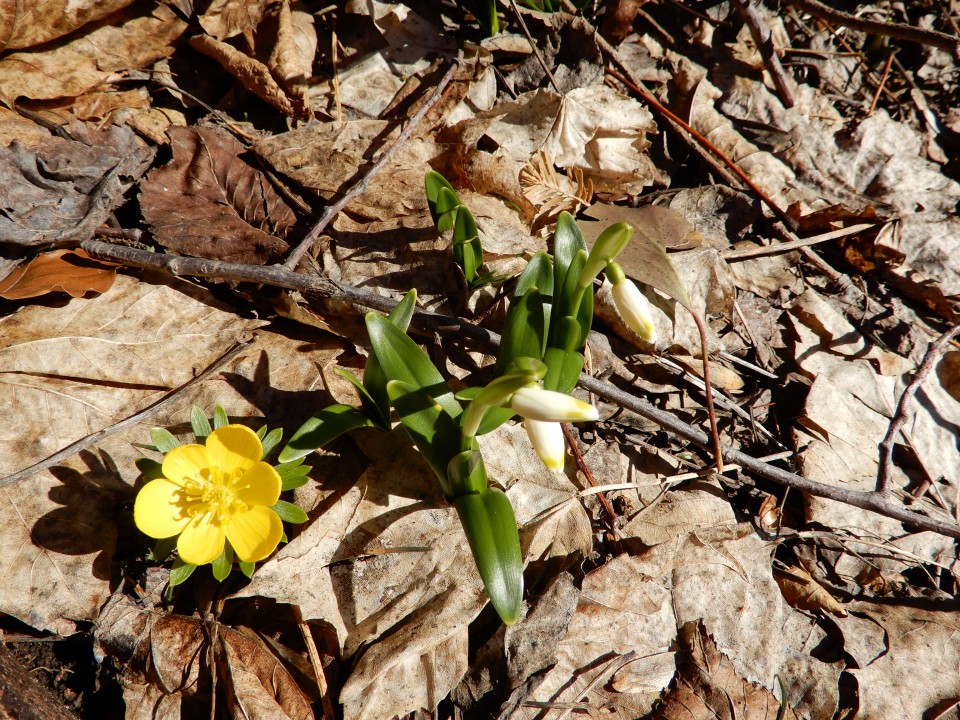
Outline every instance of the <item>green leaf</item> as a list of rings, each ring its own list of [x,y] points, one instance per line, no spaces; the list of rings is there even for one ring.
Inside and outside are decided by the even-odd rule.
[[[587,247],[583,236],[572,215],[567,212],[563,212],[558,216],[554,239],[554,280],[553,287],[558,294],[564,287],[568,270],[572,261],[579,251],[587,252]],[[557,307],[557,298],[554,298],[554,311]]]
[[[301,524],[307,521],[308,517],[305,511],[295,504],[281,500],[278,500],[271,508],[283,521],[296,524]]]
[[[522,606],[523,584],[523,570],[521,550],[515,516],[509,500],[503,492],[495,488],[489,488],[480,493],[464,495],[456,499],[454,503],[484,585],[495,609],[505,624],[514,624],[519,617]]]
[[[228,542],[224,547],[224,551],[211,563],[211,569],[216,581],[221,582],[228,577],[232,569],[234,556],[234,553]]]
[[[150,432],[152,442],[159,452],[166,454],[175,448],[180,446],[180,442],[167,430],[163,428],[153,428]]]
[[[139,469],[144,479],[148,481],[164,477],[162,470],[162,463],[149,458],[138,458],[135,462],[136,467]]]
[[[309,482],[309,477],[305,476],[295,476],[283,479],[281,487],[281,491],[286,491],[295,489],[301,487]]]
[[[457,208],[460,202],[453,187],[441,174],[431,170],[426,173],[424,178],[426,195],[429,209],[436,227],[439,216]],[[442,199],[441,194],[442,189],[448,191]]]
[[[457,213],[452,241],[454,259],[462,267],[467,283],[472,282],[476,275],[477,270],[483,261],[483,254],[477,226],[471,211],[465,206],[461,206]]]
[[[280,442],[282,440],[283,432],[282,428],[276,428],[269,432],[262,440],[263,453],[261,459],[265,459],[276,447]]]
[[[463,410],[447,386],[439,372],[426,355],[415,342],[386,318],[375,313],[371,313],[366,316],[366,323],[372,346],[388,379],[400,381],[421,389],[435,400],[453,418],[458,417]]]
[[[515,358],[524,357],[542,358],[546,343],[545,330],[544,308],[541,296],[537,288],[532,287],[521,297],[512,300],[508,309],[495,368],[495,374],[502,374]]]
[[[412,384],[397,380],[391,380],[387,386],[390,399],[407,433],[436,474],[447,497],[452,497],[452,491],[446,474],[449,460],[460,451],[461,433],[458,423],[427,393]]]
[[[373,422],[386,430],[390,430],[390,409],[386,386],[388,379],[377,357],[375,352],[370,352],[365,368],[363,385],[365,391],[358,390],[362,405]],[[417,294],[415,289],[411,289],[390,312],[386,318],[405,333],[412,319],[415,310]],[[370,399],[369,404],[364,401],[364,391]]]
[[[185,582],[193,573],[197,566],[193,564],[184,562],[178,557],[173,562],[168,579],[168,588],[172,588]]]
[[[447,473],[451,489],[451,496],[455,499],[464,495],[481,493],[488,489],[488,480],[482,456],[475,441],[473,447],[454,456],[448,464]]]
[[[230,424],[229,418],[226,412],[221,406],[217,405],[214,410],[213,419],[213,427],[215,430]]]
[[[581,372],[583,368],[584,358],[580,352],[574,351],[568,351],[551,347],[545,352],[544,361],[548,368],[547,373],[543,380],[543,385],[546,389],[568,394],[576,387]]]
[[[267,431],[267,426],[265,425],[257,429],[255,432],[262,445],[263,440],[266,435]]]
[[[589,296],[587,313],[592,321],[592,286],[585,288],[579,286],[578,280],[587,258],[586,252],[581,250],[575,254],[569,265],[564,284],[555,299],[552,318],[553,325],[550,329],[549,345],[572,350],[582,348],[590,327],[589,322],[585,328],[579,322],[585,302],[584,298]],[[574,319],[574,325],[569,323]]]
[[[251,578],[255,570],[255,563],[253,562],[240,561],[238,564],[241,571],[248,579]]]
[[[341,435],[351,430],[366,426],[374,426],[366,415],[355,408],[339,404],[325,408],[305,422],[294,434],[279,455],[280,462],[285,463],[303,457],[330,442]]]
[[[212,430],[209,422],[203,410],[197,406],[193,405],[190,412],[190,421],[193,432],[196,438],[197,443],[204,444],[206,438],[211,434]]]
[[[534,255],[518,278],[512,294],[514,298],[522,297],[531,289],[537,289],[545,299],[551,297],[553,292],[553,268],[548,254],[540,250]]]
[[[483,417],[475,435],[480,436],[493,431],[514,417],[516,414],[512,409],[501,407],[489,407]]]

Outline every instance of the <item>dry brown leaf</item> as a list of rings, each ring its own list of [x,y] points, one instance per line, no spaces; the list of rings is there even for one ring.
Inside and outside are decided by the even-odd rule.
[[[169,131],[173,148],[173,160],[166,166],[153,170],[141,184],[141,205],[145,219],[152,226],[157,242],[180,253],[232,262],[262,264],[278,258],[288,247],[283,238],[295,223],[294,213],[273,188],[264,174],[238,156],[246,149],[230,135],[212,128],[175,127]]]
[[[792,607],[817,612],[826,612],[841,617],[846,617],[847,613],[843,606],[818,582],[813,578],[807,570],[799,566],[792,566],[787,569],[774,569],[774,577],[785,597]]]
[[[6,209],[0,216],[0,242],[24,245],[77,243],[91,238],[94,232],[123,201],[123,194],[146,170],[154,154],[153,150],[145,147],[128,128],[112,127],[100,132],[80,123],[68,126],[73,140],[50,136],[28,149],[15,142],[8,147],[0,147],[0,185],[4,188]]]
[[[142,68],[173,53],[175,41],[188,26],[165,4],[138,3],[89,25],[82,32],[39,47],[34,51],[15,52],[0,58],[0,96],[9,104],[20,97],[39,100],[78,96],[104,81],[117,71]]]
[[[549,222],[564,211],[576,214],[580,209],[589,205],[593,197],[593,181],[584,182],[583,171],[579,168],[575,168],[572,173],[575,186],[569,177],[565,178],[558,175],[554,168],[552,160],[546,150],[541,148],[520,171],[519,184],[525,196],[538,212],[533,221],[534,225]]]
[[[288,0],[279,7],[277,36],[267,63],[272,75],[285,90],[288,98],[293,105],[295,117],[306,119],[312,117],[309,94],[309,81],[313,73],[313,65],[317,50],[318,42],[312,14],[303,10],[300,2],[294,8]]]
[[[124,684],[128,718],[150,720],[170,714],[177,717],[194,703],[211,704],[209,678],[208,651],[213,637],[213,664],[219,680],[216,686],[233,717],[287,720],[307,720],[313,718],[310,701],[286,668],[261,639],[250,631],[240,631],[214,621],[206,623],[197,618],[169,614],[158,609],[145,608],[124,595],[114,595],[106,605],[97,622],[97,643],[124,663]],[[158,705],[164,712],[157,713]]]
[[[4,3],[0,15],[0,51],[27,48],[42,44],[69,34],[88,23],[96,21],[131,4],[135,0],[106,0],[88,3],[76,3],[71,0],[34,0],[30,2],[20,2]]]
[[[0,297],[8,299],[22,299],[36,297],[52,292],[64,292],[73,297],[81,297],[88,292],[102,293],[109,289],[114,282],[117,266],[91,259],[83,250],[57,250],[40,255],[12,272],[0,281]]]
[[[716,641],[708,634],[703,622],[690,620],[681,627],[679,639],[683,652],[678,653],[679,671],[675,685],[663,700],[663,704],[650,718],[657,720],[767,720],[796,720],[796,715],[791,707],[781,707],[781,702],[767,689],[750,682],[739,675],[725,654],[718,649]]]
[[[245,32],[254,30],[259,24],[267,8],[274,0],[213,0],[198,21],[208,35],[218,40],[223,40]]]
[[[228,72],[238,79],[246,89],[285,115],[293,117],[297,116],[290,99],[272,76],[269,68],[258,60],[249,56],[230,45],[207,35],[198,35],[190,38],[190,46],[199,52],[215,60]]]

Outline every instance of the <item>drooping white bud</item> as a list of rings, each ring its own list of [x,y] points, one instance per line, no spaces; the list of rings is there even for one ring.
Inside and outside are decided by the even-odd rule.
[[[597,409],[591,405],[583,402],[566,394],[544,389],[536,385],[521,388],[514,393],[511,400],[511,408],[524,418],[548,422],[575,422],[596,420],[600,417]]]
[[[540,458],[549,470],[563,470],[565,457],[565,441],[561,425],[556,422],[545,422],[529,419],[525,419],[524,425],[531,443]]]
[[[645,297],[631,280],[625,278],[613,285],[612,292],[613,299],[619,313],[625,324],[642,338],[651,344],[655,344],[657,340],[657,335],[649,303]]]

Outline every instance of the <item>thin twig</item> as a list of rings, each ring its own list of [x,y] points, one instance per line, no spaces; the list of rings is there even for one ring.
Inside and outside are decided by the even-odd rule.
[[[875,227],[875,223],[859,223],[848,227],[814,236],[762,246],[725,251],[720,253],[720,257],[727,262],[735,262],[778,254],[792,251],[824,242],[857,234]]]
[[[322,215],[299,244],[290,254],[283,266],[288,269],[296,268],[303,256],[312,246],[330,223],[343,208],[365,191],[369,182],[393,157],[414,131],[429,111],[440,102],[444,91],[459,67],[459,61],[455,60],[441,79],[429,99],[410,120],[396,139],[381,155],[374,165],[335,203],[326,207]]]
[[[562,423],[561,426],[567,443],[574,457],[575,464],[593,488],[601,487],[594,477],[585,463],[570,429],[566,423]],[[608,526],[616,539],[619,539],[619,532],[617,526],[618,516],[612,505],[604,494],[600,494],[599,499],[609,517],[609,522]]]
[[[883,22],[860,18],[851,14],[834,9],[816,0],[787,0],[788,3],[801,9],[820,19],[866,33],[883,37],[889,37],[922,45],[938,47],[952,54],[954,58],[960,60],[960,38],[938,31],[921,29],[904,23]]]
[[[890,69],[895,57],[895,51],[891,50],[888,55],[880,82],[874,95],[869,108],[866,114],[867,117],[872,116],[881,95],[885,87],[890,71]]]
[[[545,73],[551,84],[559,95],[563,94],[550,69],[539,50],[536,43],[528,29],[515,0],[509,0],[510,5],[523,33],[528,41],[532,51]]]
[[[197,376],[166,394],[164,397],[140,411],[120,421],[82,438],[40,461],[20,471],[0,479],[0,489],[54,466],[109,436],[134,425],[154,415],[186,392],[218,371],[246,348],[250,342],[241,341],[236,343]]]
[[[264,267],[226,263],[219,261],[169,256],[98,241],[86,241],[80,245],[93,257],[129,265],[166,271],[171,273],[235,281],[249,281],[341,299],[359,306],[388,311],[396,305],[396,300],[318,277],[294,272],[279,266]],[[816,482],[774,466],[732,448],[720,446],[726,462],[739,464],[754,475],[815,495],[878,513],[921,529],[960,539],[960,524],[938,520],[907,509],[874,492],[860,492]],[[671,414],[625,392],[606,382],[582,373],[578,383],[584,389],[656,423],[665,430],[681,438],[705,448],[711,447],[711,437]],[[440,332],[452,332],[475,341],[488,348],[498,346],[501,340],[498,334],[457,318],[424,311],[416,311],[413,320],[414,326]]]
[[[715,412],[712,387],[710,382],[709,367],[708,345],[704,322],[697,313],[691,311],[691,315],[697,325],[700,337],[702,354],[703,381],[708,415],[717,471],[719,475],[723,473],[723,456]]]
[[[322,711],[324,720],[334,720],[335,716],[330,698],[329,687],[326,681],[325,674],[321,659],[309,625],[304,619],[299,605],[293,604],[291,606],[306,646],[309,660],[314,671],[316,685],[321,696]]]
[[[744,18],[773,82],[782,103],[787,109],[796,106],[796,94],[793,81],[786,74],[773,45],[771,31],[765,20],[761,15],[757,5],[751,0],[736,0],[735,6],[740,15]]]
[[[877,479],[876,492],[884,497],[889,497],[891,490],[891,484],[893,460],[893,448],[897,435],[906,423],[910,402],[933,369],[943,350],[960,332],[959,324],[942,335],[929,346],[923,360],[914,377],[905,389],[900,398],[893,418],[883,439],[880,444],[880,458]]]

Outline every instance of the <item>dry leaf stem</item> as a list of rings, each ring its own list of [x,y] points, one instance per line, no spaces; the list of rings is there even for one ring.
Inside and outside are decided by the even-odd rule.
[[[429,99],[410,120],[395,140],[380,156],[376,162],[354,185],[350,187],[339,201],[326,207],[320,218],[301,241],[291,252],[283,266],[290,270],[296,268],[303,256],[309,250],[340,211],[365,191],[369,182],[391,159],[412,134],[429,111],[440,102],[447,86],[453,78],[459,66],[459,60],[454,61],[440,80]]]
[[[293,272],[282,266],[250,266],[205,259],[166,255],[90,239],[80,245],[93,257],[132,266],[161,270],[177,276],[185,275],[237,282],[253,282],[341,299],[363,307],[387,311],[397,304],[395,300],[316,276]],[[853,491],[813,481],[769,464],[732,448],[721,446],[724,459],[740,465],[755,475],[801,491],[878,513],[921,529],[960,539],[960,524],[939,520],[908,510],[876,492]],[[623,391],[609,383],[582,373],[579,382],[580,386],[657,424],[681,438],[705,448],[711,445],[711,437],[669,413]],[[455,332],[489,347],[497,347],[500,341],[498,334],[457,318],[418,310],[414,315],[415,326],[433,331]]]
[[[895,414],[880,445],[880,459],[877,478],[876,492],[886,498],[890,496],[893,459],[893,449],[896,438],[908,419],[909,403],[933,369],[945,347],[960,333],[960,324],[941,335],[936,341],[930,344],[922,362],[911,381],[904,390],[898,402]]]
[[[564,423],[561,425],[565,439],[572,452],[575,463],[581,472],[593,488],[598,488],[598,498],[609,517],[609,522],[608,526],[615,538],[619,539],[619,532],[617,528],[618,515],[606,496],[603,491],[603,489],[596,480],[584,461],[572,433],[569,428],[568,424]]]

